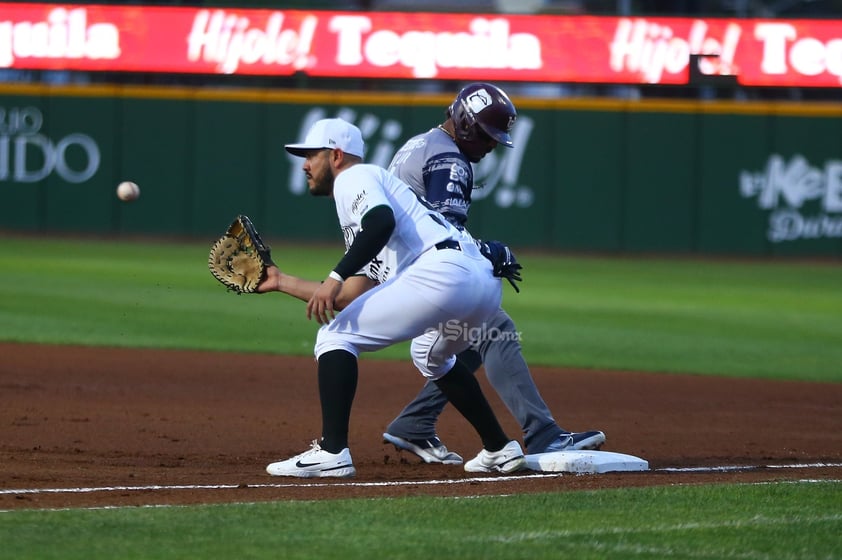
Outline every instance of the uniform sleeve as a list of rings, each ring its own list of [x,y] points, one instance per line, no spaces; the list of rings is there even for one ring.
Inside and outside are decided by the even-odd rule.
[[[458,153],[442,153],[428,160],[423,167],[423,177],[425,188],[425,198],[432,207],[441,213],[452,223],[460,228],[465,226],[469,207],[471,202],[471,193],[473,186],[473,173],[469,162]]]
[[[342,230],[346,248],[346,254],[334,270],[341,276],[345,278],[360,271],[369,260],[381,250],[394,228],[394,212],[376,169],[365,165],[357,165],[341,173],[334,184],[334,196],[337,213]],[[362,234],[364,217],[367,217],[368,232]]]
[[[391,206],[378,176],[369,166],[361,165],[356,165],[341,173],[334,183],[334,198],[338,217],[343,231],[350,227],[355,233],[359,231],[362,218],[368,211],[377,206]]]
[[[379,205],[368,211],[361,221],[362,227],[343,257],[333,270],[344,279],[357,273],[376,257],[388,242],[395,227],[395,217],[392,209],[385,205]]]

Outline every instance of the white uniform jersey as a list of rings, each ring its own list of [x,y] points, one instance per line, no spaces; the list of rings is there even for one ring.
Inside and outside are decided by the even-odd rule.
[[[346,251],[350,247],[361,228],[362,217],[373,208],[384,205],[392,209],[395,219],[395,230],[384,248],[361,272],[373,280],[382,283],[399,272],[436,244],[449,239],[462,239],[461,234],[438,213],[424,206],[406,184],[389,172],[377,166],[368,164],[357,164],[340,173],[334,184],[334,195],[337,213],[345,241]]]

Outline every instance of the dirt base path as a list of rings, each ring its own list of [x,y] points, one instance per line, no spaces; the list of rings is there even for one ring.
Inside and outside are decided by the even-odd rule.
[[[514,477],[472,476],[460,467],[429,465],[380,441],[383,428],[418,391],[423,381],[410,364],[363,360],[351,425],[351,450],[358,473],[352,480],[300,480],[266,476],[265,464],[304,451],[321,430],[314,360],[267,355],[76,347],[0,343],[0,509],[312,499],[365,496],[500,494],[668,484],[842,477],[842,385],[571,369],[533,368],[533,377],[560,424],[569,430],[602,429],[608,437],[604,450],[636,455],[649,461],[650,472],[589,475],[540,475],[525,473]],[[439,421],[439,435],[447,445],[467,458],[479,452],[480,442],[469,424],[449,406]],[[519,428],[480,373],[481,384],[510,436],[521,438]],[[758,467],[717,470],[724,466]]]

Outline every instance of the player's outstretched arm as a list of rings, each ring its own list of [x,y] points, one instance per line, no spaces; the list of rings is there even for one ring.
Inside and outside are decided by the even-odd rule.
[[[257,291],[261,293],[273,292],[275,291],[285,293],[307,303],[322,284],[320,282],[303,279],[283,272],[275,265],[266,268],[266,277],[258,286]],[[341,310],[357,297],[377,284],[366,276],[352,276],[345,281],[335,303],[336,311]]]

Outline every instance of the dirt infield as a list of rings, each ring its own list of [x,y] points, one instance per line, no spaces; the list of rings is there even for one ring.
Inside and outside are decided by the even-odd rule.
[[[605,450],[631,454],[649,460],[650,472],[589,475],[522,475],[507,478],[471,476],[460,467],[426,465],[407,453],[400,454],[379,439],[384,428],[423,383],[410,364],[363,359],[351,427],[351,450],[359,475],[350,481],[273,478],[264,473],[266,463],[303,451],[321,431],[314,360],[266,355],[51,346],[0,343],[0,509],[232,502],[372,496],[502,494],[632,486],[816,478],[842,479],[842,385],[588,370],[532,368],[538,386],[562,426],[570,430],[601,429],[608,435]],[[449,406],[439,422],[439,434],[449,447],[469,458],[479,451],[480,443],[470,426]],[[479,373],[481,383],[510,436],[520,437],[517,425]],[[760,467],[723,470],[721,466]]]

